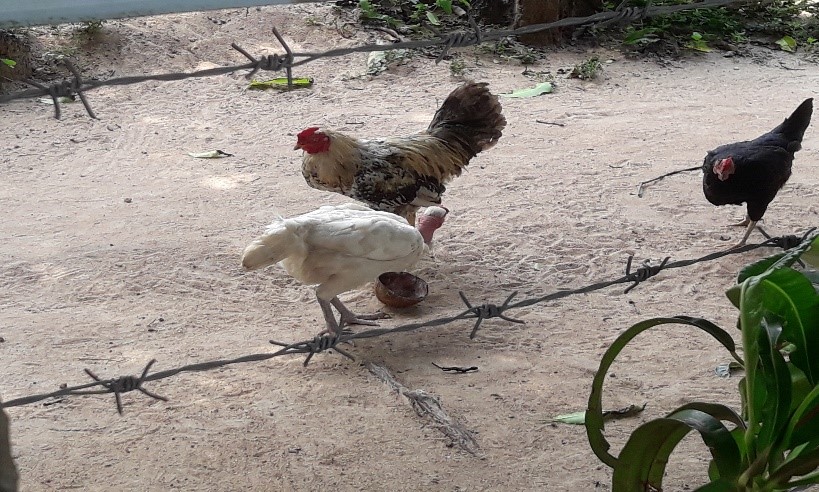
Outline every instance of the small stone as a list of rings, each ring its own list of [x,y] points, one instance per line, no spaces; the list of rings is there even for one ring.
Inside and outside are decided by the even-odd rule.
[[[127,203],[132,203],[132,198],[128,197],[126,197],[125,199],[124,197],[124,202]]]

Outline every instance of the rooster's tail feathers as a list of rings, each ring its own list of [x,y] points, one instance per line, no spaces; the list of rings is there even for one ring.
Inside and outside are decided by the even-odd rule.
[[[445,141],[461,143],[467,153],[473,156],[483,150],[491,148],[501,136],[506,124],[506,120],[502,113],[502,108],[497,96],[490,92],[486,83],[467,82],[454,90],[444,101],[436,113],[428,128],[429,133]]]
[[[294,254],[298,251],[300,242],[297,236],[287,228],[282,225],[281,227],[270,226],[264,235],[258,237],[250,244],[246,247],[242,256],[242,266],[249,270],[259,269],[276,263]]]
[[[809,125],[811,120],[813,107],[813,98],[808,98],[781,124],[772,132],[782,134],[789,142],[797,144],[796,150],[798,150],[803,138],[804,133]]]

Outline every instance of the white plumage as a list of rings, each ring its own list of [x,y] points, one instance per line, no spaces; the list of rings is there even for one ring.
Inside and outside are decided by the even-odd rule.
[[[329,333],[338,333],[344,324],[375,324],[366,320],[367,316],[356,316],[343,305],[337,296],[376,278],[382,273],[407,270],[420,259],[425,249],[424,236],[403,218],[392,213],[376,211],[357,204],[345,204],[334,206],[323,206],[314,211],[291,218],[279,218],[269,225],[264,233],[247,246],[242,257],[242,265],[248,269],[257,269],[280,262],[288,273],[305,284],[317,285],[316,294],[323,311]],[[429,215],[441,217],[434,228],[440,227],[446,212],[439,207],[430,207]],[[335,320],[330,305],[334,305],[341,315],[340,323]]]

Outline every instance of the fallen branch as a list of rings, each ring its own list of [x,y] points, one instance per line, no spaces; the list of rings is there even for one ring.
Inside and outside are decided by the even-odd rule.
[[[453,444],[474,456],[479,456],[480,447],[472,435],[472,432],[448,415],[443,409],[438,398],[422,390],[413,390],[405,386],[397,380],[385,366],[366,361],[365,366],[369,372],[388,385],[392,389],[408,399],[413,408],[420,417],[428,416],[434,421],[441,432],[451,439]]]
[[[673,171],[646,181],[641,182],[638,186],[637,193],[638,198],[642,198],[644,189],[648,185],[652,183],[657,182],[667,177],[685,172],[697,171],[703,168],[701,166],[697,166],[695,167]]]

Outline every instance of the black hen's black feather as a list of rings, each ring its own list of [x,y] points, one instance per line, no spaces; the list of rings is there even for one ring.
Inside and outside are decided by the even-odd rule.
[[[781,124],[769,132],[753,140],[724,145],[708,152],[703,163],[703,189],[706,199],[714,205],[737,204],[747,203],[748,217],[753,221],[759,221],[779,190],[789,179],[795,152],[800,149],[804,133],[811,120],[813,106],[812,98],[806,100]],[[734,161],[735,171],[724,181],[719,179],[713,168],[716,163],[729,157]]]

